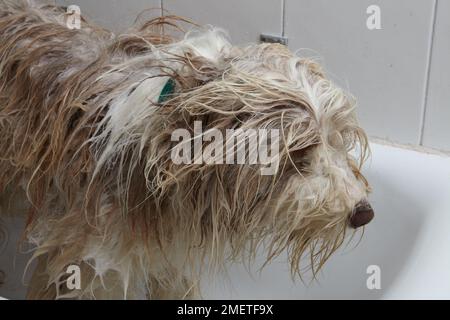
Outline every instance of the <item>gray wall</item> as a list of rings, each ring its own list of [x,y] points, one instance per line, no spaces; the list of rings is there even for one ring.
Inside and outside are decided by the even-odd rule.
[[[212,24],[227,28],[234,42],[239,44],[258,41],[260,33],[289,36],[289,45],[292,50],[299,50],[302,55],[320,57],[328,70],[341,85],[347,88],[359,99],[359,114],[362,124],[371,136],[407,144],[421,145],[450,151],[450,1],[442,0],[247,0],[57,0],[64,4],[78,4],[84,13],[105,26],[120,31],[131,25],[139,12],[145,8],[162,8],[175,14],[188,17],[201,24]],[[366,27],[366,8],[373,3],[381,8],[382,30],[371,30]],[[155,14],[162,13],[156,9]]]

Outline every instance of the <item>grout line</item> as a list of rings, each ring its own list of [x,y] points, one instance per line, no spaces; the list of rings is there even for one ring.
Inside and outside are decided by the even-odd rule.
[[[281,7],[282,13],[281,32],[281,36],[284,37],[285,37],[286,33],[286,1],[288,0],[282,0],[282,9]]]
[[[425,128],[426,114],[428,102],[428,98],[430,86],[431,76],[431,67],[433,51],[436,24],[437,16],[438,0],[434,0],[432,15],[432,23],[431,27],[427,57],[425,86],[424,87],[423,103],[421,113],[419,133],[419,139],[418,144],[422,146],[424,141],[424,134]]]
[[[160,4],[161,14],[162,18],[165,14],[164,11],[164,0],[160,0]]]

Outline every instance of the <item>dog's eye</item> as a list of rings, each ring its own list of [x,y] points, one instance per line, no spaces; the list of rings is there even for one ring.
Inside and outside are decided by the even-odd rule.
[[[293,159],[302,159],[308,155],[317,145],[318,144],[312,144],[303,148],[295,150],[292,150],[291,155]]]
[[[311,161],[311,153],[315,148],[318,145],[310,145],[306,147],[301,149],[291,151],[291,157],[293,161],[296,168],[302,172],[305,172],[310,165]]]

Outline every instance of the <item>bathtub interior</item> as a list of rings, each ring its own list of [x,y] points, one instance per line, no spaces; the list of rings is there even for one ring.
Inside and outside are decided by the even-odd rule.
[[[450,220],[450,157],[436,155],[379,144],[372,144],[372,157],[365,167],[365,173],[373,188],[370,201],[376,213],[376,218],[364,229],[364,236],[360,239],[361,233],[356,234],[352,241],[333,255],[314,281],[308,273],[302,281],[291,277],[285,254],[281,256],[263,270],[259,270],[262,261],[263,253],[261,253],[249,270],[242,265],[231,265],[227,274],[214,277],[205,277],[202,282],[203,299],[365,299],[450,298],[450,234],[448,230]],[[0,296],[12,299],[21,299],[25,297],[26,287],[29,275],[23,279],[23,273],[29,254],[19,254],[15,244],[19,239],[23,221],[14,219],[7,222],[10,236],[7,248],[0,254],[0,269],[6,273],[5,283],[0,288]],[[381,289],[367,289],[368,266],[379,266]]]
[[[215,299],[400,299],[415,298],[433,299],[450,298],[450,234],[447,229],[450,224],[450,158],[372,143],[372,157],[365,169],[365,173],[373,188],[370,200],[377,217],[366,227],[362,238],[357,236],[345,247],[332,256],[315,280],[305,279],[304,283],[298,280],[294,283],[290,276],[285,256],[279,258],[260,273],[253,270],[253,278],[243,266],[236,265],[231,268],[228,275],[219,280],[204,282],[205,297]],[[367,287],[367,279],[373,274],[369,266],[379,266],[381,289]]]

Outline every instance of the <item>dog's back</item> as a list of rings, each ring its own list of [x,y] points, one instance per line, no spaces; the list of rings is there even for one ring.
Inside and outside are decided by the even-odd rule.
[[[96,289],[102,287],[102,279],[111,278],[113,283],[138,283],[142,288],[128,295],[130,297],[145,296],[147,287],[152,280],[147,277],[149,267],[139,260],[145,250],[135,244],[139,232],[133,227],[146,228],[147,222],[138,220],[152,217],[134,215],[136,221],[124,218],[119,197],[124,196],[117,186],[118,175],[131,176],[135,193],[127,195],[137,205],[148,199],[144,175],[137,177],[114,167],[116,160],[106,165],[104,171],[95,171],[99,161],[94,156],[93,145],[97,143],[97,150],[109,150],[106,141],[115,133],[107,130],[108,112],[116,99],[120,102],[132,97],[137,85],[149,78],[149,73],[142,72],[140,62],[126,64],[125,60],[140,54],[153,45],[171,43],[170,37],[151,33],[153,28],[164,22],[159,19],[147,23],[133,35],[117,38],[109,32],[82,21],[81,30],[72,30],[65,24],[66,12],[64,8],[36,4],[32,1],[0,0],[0,151],[0,191],[5,195],[7,190],[23,190],[30,205],[26,213],[28,239],[37,249],[34,255],[40,262],[37,270],[47,271],[47,276],[32,279],[35,290],[29,293],[30,298],[53,298],[64,294],[59,287],[46,288],[49,282],[56,283],[67,264],[79,262],[85,274],[92,282],[87,293],[75,293],[91,297]],[[128,255],[130,245],[140,252],[116,274],[111,275],[109,270],[109,260],[121,261],[124,254]],[[108,246],[102,237],[109,237],[112,256],[102,257],[97,252],[103,244]],[[148,92],[153,95],[151,85],[143,94],[143,111],[149,110]],[[127,288],[120,287],[108,297],[126,297]],[[81,261],[83,256],[97,261],[96,270]],[[159,70],[159,63],[153,58],[147,59],[150,65]],[[132,271],[131,264],[136,269],[145,269],[145,275]],[[155,252],[151,259],[165,260]],[[122,122],[121,130],[126,133],[127,125]],[[181,287],[185,286],[184,279],[180,277]],[[0,209],[0,214],[13,211]],[[159,81],[164,86],[165,76]]]

